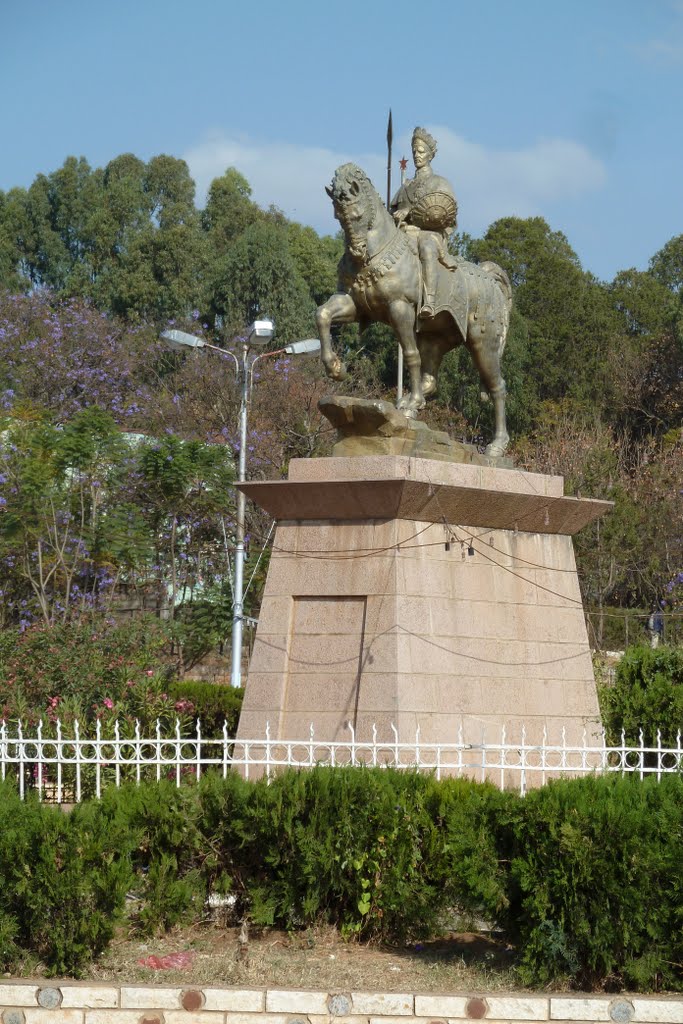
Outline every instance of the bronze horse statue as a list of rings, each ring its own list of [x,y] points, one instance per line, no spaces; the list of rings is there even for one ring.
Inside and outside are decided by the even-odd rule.
[[[505,413],[505,387],[500,364],[506,341],[512,297],[509,279],[501,267],[490,261],[477,265],[461,260],[453,271],[440,264],[434,317],[419,319],[422,290],[422,278],[415,237],[397,225],[364,171],[349,162],[336,170],[331,186],[326,189],[345,235],[346,249],[339,266],[339,291],[318,308],[316,316],[321,344],[321,357],[329,377],[341,381],[347,371],[332,346],[331,326],[336,323],[358,322],[362,331],[373,320],[389,324],[399,338],[411,385],[397,407],[413,419],[425,405],[425,399],[436,391],[439,368],[444,355],[459,344],[467,345],[485,388],[494,403],[495,434],[485,453],[492,457],[503,456],[509,442]]]

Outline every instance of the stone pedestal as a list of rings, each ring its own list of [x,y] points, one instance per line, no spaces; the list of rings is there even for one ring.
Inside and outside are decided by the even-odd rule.
[[[273,739],[306,739],[312,723],[319,740],[349,740],[349,721],[361,741],[371,738],[373,724],[382,743],[393,739],[392,722],[402,741],[413,740],[417,726],[423,742],[454,742],[461,728],[465,743],[498,742],[503,723],[510,741],[519,742],[524,724],[528,742],[539,743],[545,730],[548,742],[580,742],[584,730],[597,731],[599,714],[591,659],[570,535],[610,508],[607,502],[562,497],[562,478],[482,466],[386,455],[293,460],[287,481],[243,484],[244,492],[279,521],[248,676],[238,738],[263,737],[267,721]]]

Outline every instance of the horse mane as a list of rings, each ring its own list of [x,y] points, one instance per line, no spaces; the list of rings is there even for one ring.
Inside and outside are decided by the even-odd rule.
[[[352,163],[347,163],[337,168],[332,179],[331,190],[334,200],[338,202],[345,202],[355,198],[350,191],[352,184],[357,184],[368,202],[383,205],[380,197],[368,176],[359,166]]]

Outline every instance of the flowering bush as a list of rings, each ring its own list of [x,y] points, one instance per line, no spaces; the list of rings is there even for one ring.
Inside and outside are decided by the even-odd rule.
[[[165,663],[169,646],[167,629],[157,619],[141,618],[117,625],[110,620],[94,618],[90,621],[61,624],[50,627],[36,625],[23,630],[0,630],[0,716],[9,719],[21,718],[28,724],[39,721],[69,721],[77,717],[83,720],[110,719],[123,712],[134,717],[144,712],[146,720],[160,710],[170,716],[173,703],[170,698],[160,699],[173,668]]]

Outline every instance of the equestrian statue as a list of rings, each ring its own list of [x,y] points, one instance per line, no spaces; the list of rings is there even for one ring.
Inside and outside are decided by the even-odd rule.
[[[374,320],[391,325],[398,338],[409,375],[409,389],[397,406],[407,416],[414,419],[437,388],[438,372],[444,355],[459,344],[466,344],[494,406],[495,434],[485,453],[491,457],[502,457],[509,443],[505,413],[505,385],[500,366],[508,329],[512,295],[509,279],[502,268],[490,261],[478,265],[450,256],[446,239],[456,226],[457,203],[449,182],[432,171],[431,163],[436,153],[436,141],[424,128],[415,128],[412,141],[415,177],[401,186],[388,211],[368,177],[358,166],[348,162],[337,169],[328,192],[345,236],[346,248],[339,265],[339,291],[316,310],[323,363],[330,378],[341,381],[347,371],[332,346],[331,328],[333,324],[358,322],[361,330]]]

